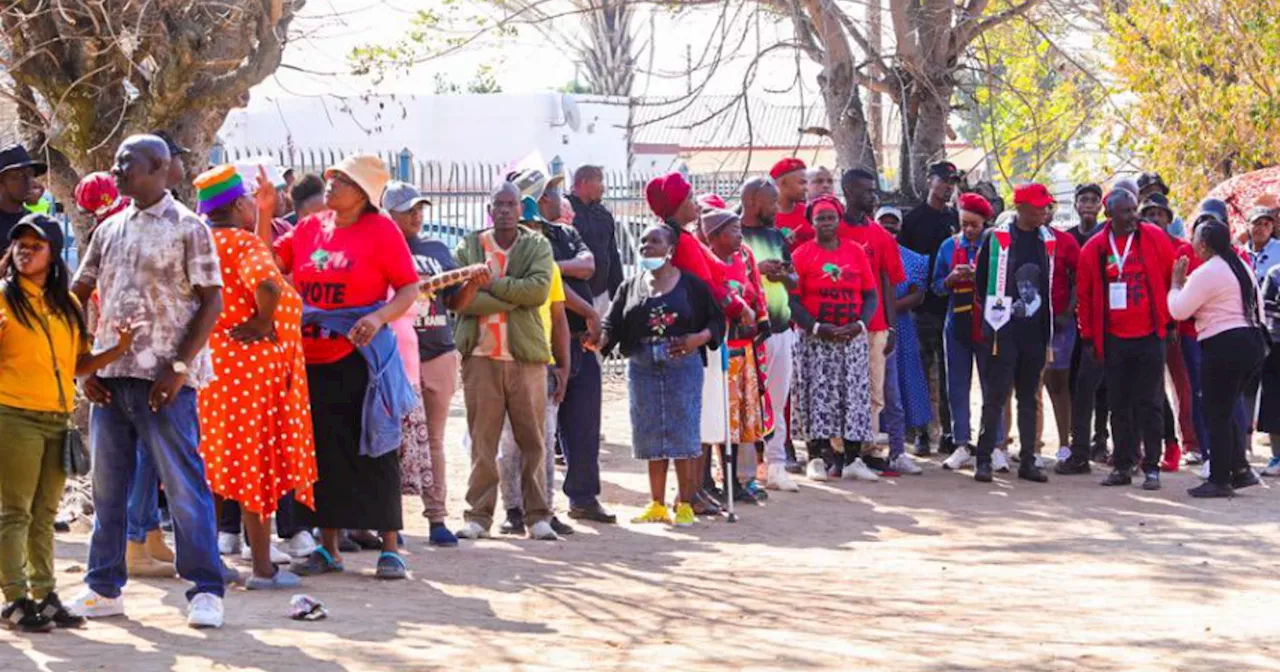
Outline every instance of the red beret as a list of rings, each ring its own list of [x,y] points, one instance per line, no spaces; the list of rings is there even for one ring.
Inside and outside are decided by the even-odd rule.
[[[988,200],[979,194],[970,192],[961,194],[958,199],[958,209],[964,211],[975,213],[989,220],[994,216],[994,211]]]
[[[778,161],[772,168],[769,175],[775,180],[779,179],[783,176],[798,171],[802,171],[806,169],[806,165],[801,159],[790,157]]]
[[[114,180],[107,172],[96,172],[85,176],[76,187],[74,193],[77,204],[81,209],[93,214],[100,221],[111,214],[123,208],[123,203]]]
[[[683,175],[677,172],[650,180],[646,188],[646,198],[652,212],[657,216],[663,219],[669,219],[674,216],[678,208],[691,194],[692,188]]]
[[[700,195],[696,200],[700,207],[704,209],[709,209],[728,210],[728,206],[722,197],[713,193]]]
[[[806,211],[806,217],[811,224],[814,222],[817,212],[824,209],[830,209],[834,210],[839,218],[843,219],[845,212],[842,202],[835,195],[825,194],[817,197],[808,204]]]
[[[1056,200],[1045,185],[1037,183],[1023,185],[1015,188],[1014,195],[1014,205],[1025,204],[1040,208],[1047,207],[1055,202]]]

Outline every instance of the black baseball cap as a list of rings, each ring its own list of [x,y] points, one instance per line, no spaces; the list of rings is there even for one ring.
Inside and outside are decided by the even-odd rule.
[[[960,180],[960,173],[954,163],[947,161],[939,161],[930,165],[928,169],[928,177],[938,177],[950,181],[956,182]]]
[[[178,144],[169,132],[161,130],[153,133],[156,137],[162,138],[167,145],[171,156],[177,156],[189,154],[191,150]]]
[[[1074,197],[1077,198],[1084,193],[1094,193],[1100,198],[1104,196],[1102,187],[1096,183],[1085,183],[1076,185],[1074,192]]]
[[[61,250],[65,240],[61,226],[56,220],[42,213],[32,213],[25,216],[10,229],[8,244],[12,244],[24,231],[31,230],[41,239],[51,244],[55,251]]]

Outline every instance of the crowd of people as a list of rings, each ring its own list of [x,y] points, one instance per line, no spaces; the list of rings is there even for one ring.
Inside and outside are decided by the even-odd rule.
[[[557,461],[567,519],[608,525],[617,519],[601,502],[602,359],[617,351],[627,360],[632,454],[647,465],[650,501],[633,523],[683,526],[799,488],[797,479],[867,481],[923,473],[918,457],[942,452],[944,470],[972,469],[979,483],[1010,470],[1029,483],[1049,480],[1049,459],[1041,455],[1046,391],[1058,426],[1054,475],[1081,475],[1105,464],[1104,485],[1160,489],[1160,472],[1204,464],[1194,497],[1225,497],[1259,482],[1247,459],[1253,431],[1270,433],[1273,457],[1262,474],[1280,476],[1280,333],[1280,255],[1276,210],[1260,205],[1250,212],[1247,237],[1233,240],[1226,203],[1207,198],[1184,228],[1158,175],[1074,189],[1075,227],[1052,227],[1057,200],[1041,183],[1017,186],[1008,213],[977,193],[961,193],[962,174],[945,160],[928,167],[928,198],[907,212],[881,204],[878,175],[853,167],[839,176],[788,157],[729,196],[698,194],[680,172],[656,178],[644,190],[654,220],[639,233],[636,270],[627,277],[600,167],[582,166],[567,179],[535,165],[510,172],[492,191],[486,221],[452,249],[422,231],[430,200],[410,184],[393,181],[379,158],[352,155],[318,175],[296,176],[286,189],[229,165],[212,167],[194,179],[194,209],[178,201],[187,150],[160,133],[126,138],[110,172],[87,175],[76,190],[77,204],[94,221],[74,273],[64,261],[60,224],[30,204],[44,166],[19,145],[0,152],[0,373],[0,429],[11,441],[0,462],[0,579],[7,627],[37,633],[122,614],[128,578],[178,575],[190,582],[188,625],[221,627],[228,584],[255,590],[293,589],[312,576],[345,571],[344,554],[376,549],[376,578],[405,579],[403,495],[421,498],[433,547],[490,537],[502,498],[500,533],[553,541],[575,532],[555,509]],[[53,573],[54,522],[65,479],[82,471],[71,413],[76,381],[89,403],[94,521],[84,590],[63,605]],[[470,460],[461,528],[450,530],[445,462],[456,443]],[[447,443],[446,420],[460,380],[467,433]],[[221,559],[237,552],[253,564],[247,580]],[[970,420],[975,368],[981,410],[976,429]],[[175,537],[171,550],[161,527],[169,520]]]

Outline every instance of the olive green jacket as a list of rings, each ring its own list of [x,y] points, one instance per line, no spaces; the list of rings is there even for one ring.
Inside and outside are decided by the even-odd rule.
[[[505,275],[493,280],[489,288],[480,290],[474,299],[460,312],[455,329],[456,346],[465,360],[471,356],[479,341],[480,317],[503,312],[508,313],[507,329],[511,356],[517,361],[544,364],[553,361],[540,311],[549,296],[554,262],[552,248],[544,236],[520,225],[518,237],[510,250]],[[467,235],[456,251],[456,258],[462,266],[486,262],[486,257],[480,240],[481,230]]]

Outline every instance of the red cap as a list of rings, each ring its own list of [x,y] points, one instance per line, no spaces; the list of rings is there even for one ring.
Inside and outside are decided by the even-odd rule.
[[[723,198],[716,194],[712,193],[700,195],[696,200],[700,207],[704,209],[711,209],[728,210],[727,205]]]
[[[1025,204],[1040,208],[1047,207],[1055,202],[1056,200],[1045,185],[1037,183],[1023,185],[1015,188],[1014,195],[1014,201],[1015,205]]]
[[[78,184],[74,192],[76,202],[81,209],[93,214],[100,221],[123,208],[125,201],[121,199],[114,180],[107,172],[96,172],[85,176]]]
[[[674,216],[678,208],[691,194],[692,189],[684,176],[677,172],[650,180],[646,188],[646,198],[651,211],[657,216],[664,219],[668,219]]]
[[[994,216],[994,211],[988,200],[979,194],[970,192],[959,195],[958,201],[958,209],[964,211],[975,213],[989,220]]]
[[[770,175],[775,181],[786,175],[798,171],[802,171],[806,169],[806,165],[801,159],[790,157],[779,161],[771,168]]]

